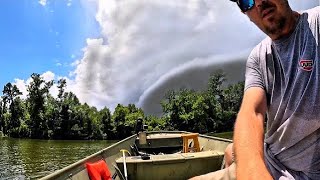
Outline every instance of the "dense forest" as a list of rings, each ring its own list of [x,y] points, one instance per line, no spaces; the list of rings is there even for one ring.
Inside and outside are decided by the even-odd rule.
[[[35,73],[30,76],[32,80],[27,86],[28,94],[26,100],[20,97],[21,93],[17,86],[7,82],[3,89],[3,94],[0,100],[0,130],[4,136],[19,138],[52,139],[122,139],[134,133],[135,124],[137,118],[142,117],[149,130],[179,130],[204,133],[231,131],[242,99],[244,82],[226,86],[225,76],[222,71],[217,71],[209,77],[208,85],[205,91],[196,91],[189,89],[172,90],[167,92],[161,103],[163,114],[161,117],[153,116],[146,116],[141,108],[136,107],[134,103],[126,105],[118,104],[113,113],[106,107],[100,110],[85,103],[83,105],[74,93],[65,91],[67,85],[65,79],[60,79],[57,83],[59,92],[56,98],[49,93],[49,89],[54,85],[53,81],[46,82],[40,75]]]

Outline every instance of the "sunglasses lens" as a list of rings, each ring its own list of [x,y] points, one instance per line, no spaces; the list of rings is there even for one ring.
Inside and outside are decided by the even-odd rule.
[[[240,8],[243,12],[245,12],[250,9],[254,6],[254,0],[238,0],[238,4]]]

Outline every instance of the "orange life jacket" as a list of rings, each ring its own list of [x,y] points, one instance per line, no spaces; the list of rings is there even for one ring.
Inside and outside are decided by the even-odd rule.
[[[94,163],[86,163],[86,166],[90,180],[112,180],[111,175],[111,174],[105,161],[104,160],[100,160]]]

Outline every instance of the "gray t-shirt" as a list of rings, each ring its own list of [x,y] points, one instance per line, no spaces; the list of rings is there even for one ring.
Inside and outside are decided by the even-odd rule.
[[[267,128],[265,136],[265,155],[266,163],[271,173],[275,179],[292,176],[296,179],[320,179],[320,73],[319,54],[320,50],[319,46],[320,32],[319,24],[320,18],[320,6],[312,9],[302,12],[295,30],[289,37],[275,41],[267,38],[255,47],[248,58],[246,69],[246,74],[245,89],[252,87],[261,87],[266,91],[268,108],[267,111]]]

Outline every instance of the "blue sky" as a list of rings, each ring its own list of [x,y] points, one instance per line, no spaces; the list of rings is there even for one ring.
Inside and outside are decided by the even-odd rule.
[[[95,7],[87,2],[79,0],[62,0],[46,1],[46,4],[40,4],[38,0],[1,0],[0,5],[0,20],[1,24],[0,33],[0,59],[1,63],[0,70],[0,89],[2,94],[2,87],[8,82],[14,82],[15,78],[27,80],[32,73],[41,73],[51,71],[58,76],[68,76],[69,72],[73,70],[71,63],[78,59],[81,59],[83,54],[82,50],[86,45],[86,38],[97,38],[99,35],[99,26],[95,19]]]

